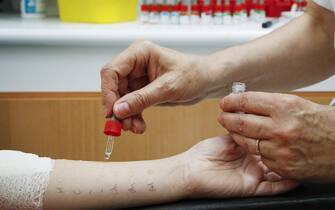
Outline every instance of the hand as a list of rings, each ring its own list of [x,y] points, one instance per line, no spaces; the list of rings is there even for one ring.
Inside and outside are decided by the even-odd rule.
[[[136,42],[110,62],[103,67],[101,74],[103,101],[106,116],[110,116],[114,112],[117,117],[123,119],[123,130],[130,130],[135,133],[143,133],[145,129],[145,123],[141,115],[142,111],[146,108],[152,105],[163,104],[191,104],[197,102],[207,95],[208,87],[210,83],[208,80],[208,72],[206,66],[204,65],[200,56],[188,55],[170,49],[164,48],[150,42],[141,42]]]
[[[294,188],[298,184],[293,181],[283,179],[278,175],[271,171],[261,162],[259,157],[246,152],[240,147],[229,136],[217,137],[205,140],[194,146],[184,154],[186,156],[185,171],[186,187],[192,198],[209,197],[238,197],[249,196],[272,195],[284,192]]]
[[[285,177],[301,180],[322,182],[335,180],[335,132],[334,128],[335,122],[335,110],[333,107],[316,104],[293,95],[255,92],[247,92],[242,94],[232,94],[222,99],[220,106],[223,111],[219,116],[219,122],[229,131],[236,143],[243,147],[253,154],[256,154],[256,140],[261,139],[259,146],[263,163],[276,172]],[[243,112],[246,114],[241,114],[236,112]]]

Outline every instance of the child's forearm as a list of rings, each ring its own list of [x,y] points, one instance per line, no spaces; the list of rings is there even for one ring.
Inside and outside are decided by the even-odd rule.
[[[123,163],[119,162],[111,163],[96,162],[61,160],[56,160],[45,197],[44,204],[44,209],[64,209],[102,207],[112,207],[116,208],[175,201],[184,198],[187,194],[184,181],[182,154],[168,158],[150,161],[127,162]]]

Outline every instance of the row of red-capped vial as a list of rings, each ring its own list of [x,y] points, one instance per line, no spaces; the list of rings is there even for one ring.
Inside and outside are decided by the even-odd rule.
[[[141,23],[162,24],[226,24],[239,23],[247,20],[248,18],[245,1],[243,0],[238,0],[234,1],[234,6],[231,5],[231,0],[206,1],[196,0],[190,5],[182,1],[167,1],[169,0],[161,2],[161,5],[155,1],[143,1],[141,7]],[[256,0],[250,12],[250,19],[261,22],[265,20],[265,8],[263,0]]]

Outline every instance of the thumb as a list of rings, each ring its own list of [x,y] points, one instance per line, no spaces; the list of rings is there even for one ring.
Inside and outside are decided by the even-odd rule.
[[[161,80],[161,76],[151,83],[144,87],[138,90],[129,93],[120,98],[114,105],[114,112],[116,116],[122,119],[134,115],[141,113],[144,109],[152,105],[163,103],[168,100],[169,92],[169,88],[164,86]]]

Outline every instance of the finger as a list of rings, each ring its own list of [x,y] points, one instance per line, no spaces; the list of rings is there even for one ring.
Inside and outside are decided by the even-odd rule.
[[[132,91],[137,90],[142,88],[149,83],[149,81],[147,77],[143,77],[135,79],[134,79],[129,82],[129,90]]]
[[[230,133],[234,141],[240,146],[252,154],[257,155],[257,141],[256,139],[252,139],[235,133]],[[261,156],[267,158],[267,159],[271,159],[275,158],[273,154],[275,149],[272,144],[272,143],[267,140],[261,140],[259,143],[259,147]]]
[[[101,72],[101,83],[102,99],[102,103],[104,110],[105,117],[106,116],[110,116],[112,113],[113,106],[115,101],[116,101],[118,94],[117,90],[118,88],[118,77],[116,73],[110,70],[104,70],[102,71]]]
[[[263,139],[270,139],[272,136],[272,131],[274,127],[274,124],[271,118],[262,116],[259,116],[251,114],[244,114],[225,112],[223,112],[219,114],[218,120],[222,126],[226,128],[228,131],[240,134],[241,135],[246,136],[250,138]]]
[[[264,180],[273,182],[277,182],[282,180],[285,179],[278,174],[272,171],[269,172],[264,174]]]
[[[165,86],[164,76],[158,78],[144,87],[138,90],[129,93],[120,98],[115,104],[114,108],[114,112],[116,116],[122,119],[127,117],[141,113],[144,109],[152,105],[158,104],[166,102],[169,97],[170,93],[170,89]]]
[[[135,115],[137,116],[133,116],[132,119],[131,131],[137,134],[141,134],[144,133],[145,129],[146,129],[146,125],[144,120],[143,119],[141,115]]]
[[[221,109],[226,112],[240,112],[251,113],[260,115],[269,116],[274,111],[274,107],[276,99],[276,94],[272,93],[256,92],[244,92],[246,93],[236,94],[231,94],[225,97],[221,100],[220,105]]]
[[[285,178],[288,178],[285,174],[281,166],[276,160],[277,159],[274,159],[262,158],[262,162],[271,170],[277,173],[281,176]]]
[[[265,181],[261,182],[258,186],[256,190],[255,195],[260,196],[260,195],[264,195],[268,196],[269,195],[273,195],[283,193],[293,189],[298,186],[298,183],[296,181],[292,180],[289,180],[285,179],[287,180],[277,181],[279,182]]]
[[[123,120],[122,123],[122,127],[124,131],[127,131],[131,129],[132,123],[132,119],[131,118],[127,118]]]
[[[149,60],[150,56],[149,44],[142,44],[134,43],[124,51],[117,56],[110,62],[103,67],[101,71],[101,88],[104,108],[107,115],[111,115],[113,107],[115,100],[111,101],[109,100],[115,97],[108,97],[111,95],[118,96],[119,94],[118,90],[119,86],[119,80],[128,76],[132,72],[139,75],[146,71],[146,66]],[[148,43],[147,41],[142,43]]]

